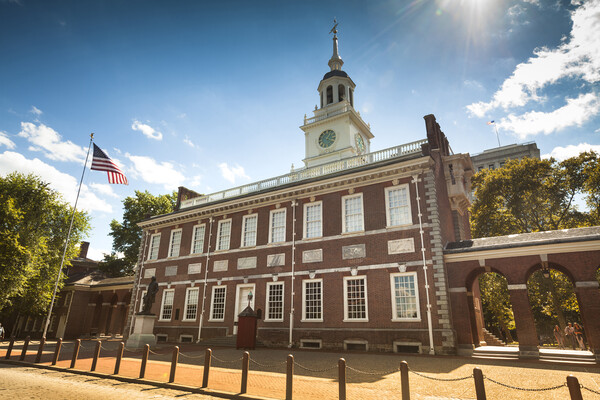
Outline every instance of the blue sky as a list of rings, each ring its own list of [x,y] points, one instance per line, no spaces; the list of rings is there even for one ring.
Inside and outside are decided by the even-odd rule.
[[[425,138],[424,115],[434,113],[455,152],[477,153],[497,145],[494,129],[485,122],[496,120],[502,145],[535,140],[542,153],[563,159],[590,148],[600,150],[600,0],[572,1],[517,0],[311,1],[54,1],[0,0],[0,176],[16,170],[38,173],[70,202],[74,200],[91,131],[95,133],[95,142],[123,167],[130,185],[108,185],[105,173],[87,170],[79,206],[92,215],[91,257],[98,259],[111,249],[109,222],[122,216],[122,200],[139,189],[162,195],[182,185],[205,194],[287,173],[292,163],[299,168],[304,157],[304,136],[299,127],[318,101],[317,85],[328,69],[332,48],[330,31],[334,17],[339,21],[339,47],[345,70],[357,85],[354,104],[373,131],[372,151]]]

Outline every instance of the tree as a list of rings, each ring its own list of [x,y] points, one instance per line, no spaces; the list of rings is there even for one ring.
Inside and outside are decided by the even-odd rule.
[[[37,176],[12,173],[4,177],[0,177],[0,310],[10,306],[12,311],[21,312],[33,315],[43,313],[47,309],[52,295],[62,256],[72,213],[72,207],[63,201],[59,193],[48,188],[48,184],[43,182]],[[77,255],[79,244],[89,229],[89,218],[84,212],[78,211],[75,215],[74,223],[65,258],[65,266],[70,265],[69,260]]]
[[[176,204],[177,196],[176,192],[169,194],[155,196],[146,191],[135,191],[135,197],[128,197],[123,200],[123,206],[124,210],[122,223],[112,219],[110,226],[111,230],[110,234],[113,238],[113,250],[124,254],[123,259],[127,267],[121,269],[129,274],[133,273],[133,266],[138,262],[138,253],[141,241],[142,229],[138,227],[137,223],[152,216],[164,214],[172,212]],[[112,263],[116,262],[109,256],[103,261]]]
[[[98,269],[103,272],[109,277],[113,277],[130,276],[134,274],[134,269],[132,264],[128,264],[124,258],[120,258],[115,252],[111,252],[111,254],[105,254],[103,259],[98,265]]]
[[[498,330],[503,332],[507,342],[513,342],[513,338],[510,331],[515,329],[514,317],[510,302],[507,281],[503,276],[496,273],[485,273],[479,276],[479,287],[480,289],[484,320],[497,328]]]

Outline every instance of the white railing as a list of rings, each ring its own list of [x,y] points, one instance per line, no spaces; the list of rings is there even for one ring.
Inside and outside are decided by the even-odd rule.
[[[339,172],[400,157],[411,154],[416,154],[421,152],[421,146],[428,141],[425,139],[382,150],[329,163],[309,168],[300,169],[287,174],[214,193],[183,201],[180,207],[181,209],[225,199],[280,186],[294,182],[298,182]]]

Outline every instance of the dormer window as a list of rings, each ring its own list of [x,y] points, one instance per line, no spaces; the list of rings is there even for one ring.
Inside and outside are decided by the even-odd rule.
[[[326,91],[327,101],[327,105],[333,103],[333,88],[331,85],[327,87]]]

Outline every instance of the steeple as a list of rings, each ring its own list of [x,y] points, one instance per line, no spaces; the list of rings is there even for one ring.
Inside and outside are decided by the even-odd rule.
[[[334,25],[330,32],[334,34],[333,39],[333,54],[331,58],[328,63],[329,67],[330,67],[331,71],[336,70],[341,70],[342,64],[343,66],[343,61],[338,52],[338,46],[337,29],[338,23],[334,18]]]

